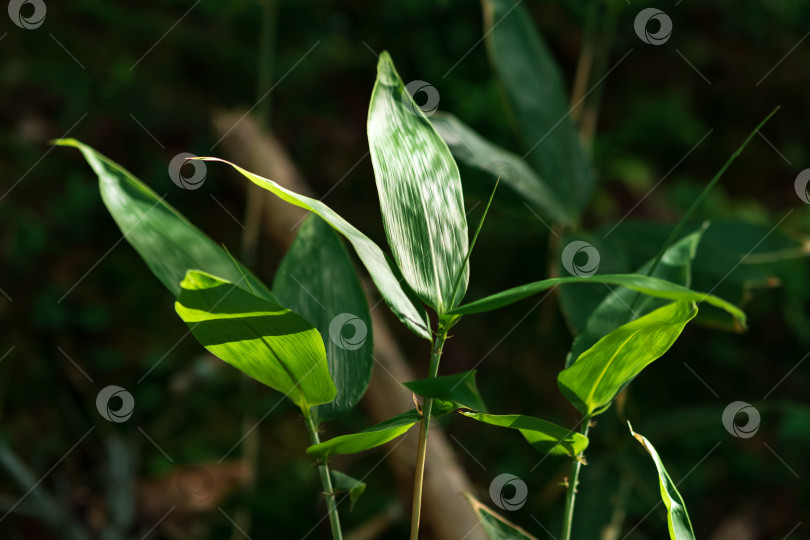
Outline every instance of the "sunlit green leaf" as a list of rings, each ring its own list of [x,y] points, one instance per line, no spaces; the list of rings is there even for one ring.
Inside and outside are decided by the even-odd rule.
[[[578,358],[573,364],[558,375],[558,384],[564,396],[576,407],[586,415],[602,412],[603,407],[608,406],[622,386],[633,378],[652,362],[660,357],[673,345],[685,326],[697,313],[697,308],[691,302],[674,302],[622,326],[605,336]]]
[[[386,443],[404,434],[417,423],[421,421],[421,414],[413,409],[357,433],[339,436],[309,447],[306,451],[309,455],[319,459],[326,459],[333,455],[352,454],[373,448]]]
[[[431,117],[431,122],[448,146],[455,157],[471,166],[490,172],[494,178],[500,177],[503,183],[516,192],[540,214],[555,223],[567,223],[569,219],[564,206],[557,200],[557,196],[543,179],[520,157],[497,146],[485,139],[453,115],[445,113],[437,113]]]
[[[366,488],[366,484],[363,482],[341,472],[333,470],[331,474],[333,488],[333,492],[336,493],[348,492],[350,500],[350,507],[353,508],[361,495],[362,495]]]
[[[531,535],[520,527],[510,522],[496,513],[469,494],[464,494],[481,523],[481,525],[490,540],[537,540],[537,537]]]
[[[581,434],[544,420],[526,415],[495,415],[461,411],[462,415],[475,420],[496,426],[514,429],[518,429],[531,446],[540,453],[552,455],[575,457],[588,447],[588,438]]]
[[[475,370],[456,374],[402,383],[415,394],[428,398],[433,398],[452,403],[454,409],[465,408],[477,411],[487,411],[477,387],[475,376]]]
[[[175,308],[178,314],[188,325],[194,337],[214,355],[262,383],[283,393],[304,411],[315,405],[331,401],[337,392],[329,374],[323,341],[317,330],[297,314],[272,301],[255,296],[235,284],[209,274],[192,270],[187,273],[176,301]]]
[[[372,94],[368,117],[368,138],[385,228],[394,258],[407,282],[421,299],[441,314],[456,305],[466,292],[469,270],[465,263],[468,247],[468,233],[459,171],[450,151],[405,87],[388,53],[384,52],[379,56],[377,80]]]
[[[670,540],[695,540],[695,535],[683,499],[669,475],[653,445],[643,436],[634,432],[629,422],[628,423],[631,433],[643,446],[653,459],[658,473],[661,497],[667,509],[667,518]]]
[[[301,224],[294,242],[283,259],[274,279],[273,291],[281,302],[315,326],[320,333],[325,344],[330,375],[337,388],[335,400],[312,409],[315,423],[331,419],[353,408],[365,392],[371,375],[373,360],[372,326],[367,301],[346,250],[334,230],[317,215],[311,215]]]
[[[397,268],[375,243],[326,205],[319,201],[293,192],[268,179],[252,173],[232,163],[216,158],[206,157],[201,159],[208,161],[219,161],[230,165],[251,181],[273,193],[281,199],[296,206],[312,211],[323,219],[350,242],[372,278],[381,294],[397,317],[410,329],[419,336],[429,340],[431,336],[427,314],[423,307],[413,300],[400,283],[401,277]]]
[[[127,240],[141,256],[155,275],[175,297],[180,291],[180,284],[189,269],[202,270],[232,282],[238,282],[244,277],[244,288],[250,288],[256,295],[272,300],[273,296],[266,286],[238,262],[234,261],[226,251],[193,225],[148,187],[119,165],[88,146],[74,139],[59,139],[53,144],[78,148],[99,178],[99,186],[103,201]]]
[[[541,178],[547,179],[558,200],[562,201],[571,216],[577,217],[590,196],[593,182],[591,170],[570,115],[570,106],[560,71],[529,15],[527,7],[518,0],[483,0],[485,35],[491,65],[500,80],[507,107],[530,161]]]

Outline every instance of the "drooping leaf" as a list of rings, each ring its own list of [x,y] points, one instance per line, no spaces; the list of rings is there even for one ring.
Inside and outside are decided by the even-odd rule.
[[[491,65],[500,80],[507,107],[527,153],[527,157],[541,177],[547,179],[558,200],[562,201],[570,217],[576,219],[590,196],[593,182],[590,166],[570,116],[570,107],[560,71],[529,15],[526,5],[517,0],[483,0],[486,43]]]
[[[514,154],[497,146],[485,139],[453,115],[445,113],[436,113],[431,117],[431,121],[436,130],[444,140],[456,158],[469,165],[492,173],[493,178],[498,177],[543,216],[556,223],[567,223],[569,219],[564,206],[557,200],[555,192],[549,187],[548,183],[537,174],[526,161]]]
[[[213,354],[258,381],[284,394],[303,410],[308,411],[311,406],[331,401],[335,397],[336,389],[329,375],[324,344],[317,330],[297,314],[271,301],[254,295],[235,284],[209,274],[193,270],[188,272],[181,284],[181,291],[175,304],[176,312],[188,325],[195,338]]]
[[[626,288],[622,287],[612,290],[591,314],[583,331],[576,337],[566,360],[566,367],[571,365],[583,352],[592,346],[601,338],[625,323],[644,315],[665,304],[666,300],[648,296],[643,296],[639,293]],[[687,287],[691,285],[691,265],[705,228],[704,227],[676,242],[667,250],[651,276]],[[649,260],[635,273],[646,275],[653,261]]]
[[[348,254],[334,230],[317,215],[309,215],[300,227],[295,240],[282,261],[274,280],[273,291],[282,303],[311,323],[320,333],[325,344],[330,375],[338,391],[335,399],[313,409],[313,417],[316,424],[333,418],[353,408],[365,392],[371,375],[373,360],[372,326],[367,301]]]
[[[632,435],[640,442],[653,459],[658,473],[661,497],[667,509],[667,518],[670,540],[695,540],[695,535],[683,499],[669,475],[653,445],[643,436],[634,432],[632,427],[628,421],[628,426]]]
[[[746,318],[744,313],[740,309],[729,302],[715,296],[691,290],[685,287],[657,278],[636,274],[602,275],[598,274],[591,277],[572,277],[552,278],[513,288],[455,308],[447,314],[452,315],[466,315],[489,311],[506,306],[558,285],[578,283],[602,283],[623,286],[638,292],[655,297],[681,302],[704,302],[722,309],[733,315],[739,320],[741,325],[745,326]]]
[[[497,415],[460,411],[466,417],[491,425],[519,430],[524,437],[534,449],[541,453],[551,455],[575,457],[588,447],[588,438],[574,430],[570,430],[553,423],[533,417],[524,415]]]
[[[54,141],[54,145],[78,148],[98,177],[102,199],[127,240],[141,256],[154,274],[175,297],[180,291],[180,284],[189,269],[202,270],[232,282],[238,282],[244,277],[246,286],[259,296],[272,300],[273,295],[264,284],[201,231],[193,225],[147,186],[122,167],[90,147],[74,139],[62,139]]]
[[[382,445],[404,434],[417,423],[421,421],[421,414],[413,409],[357,433],[339,436],[309,447],[306,452],[311,456],[323,460],[335,455],[356,453]]]
[[[368,138],[385,229],[393,255],[406,281],[421,299],[441,314],[458,304],[466,291],[469,269],[464,262],[468,247],[468,233],[459,171],[450,151],[405,87],[388,53],[384,51],[379,57],[377,78],[372,95],[368,117]],[[456,291],[457,278],[461,273],[460,285]]]
[[[584,414],[590,415],[601,412],[613,399],[622,386],[636,376],[649,364],[660,357],[671,347],[686,325],[697,313],[697,308],[691,302],[674,302],[622,326],[605,336],[578,358],[573,364],[558,375],[558,385],[564,396]]]
[[[476,373],[474,370],[457,374],[419,380],[402,383],[415,394],[428,398],[433,398],[452,403],[453,409],[464,408],[475,411],[487,411],[478,390],[475,377]]]
[[[466,492],[464,495],[478,517],[485,532],[490,540],[537,540],[537,537],[531,535],[520,527],[510,522],[483,504],[471,495]]]
[[[350,242],[372,278],[381,294],[394,313],[408,328],[421,337],[430,340],[431,336],[426,310],[405,291],[400,283],[400,275],[397,268],[375,243],[322,202],[293,192],[268,179],[252,173],[230,162],[216,158],[206,157],[200,159],[207,161],[219,161],[231,166],[251,181],[271,192],[286,202],[313,212],[322,218],[334,229],[341,234]]]
[[[334,494],[345,492],[349,493],[350,503],[350,508],[353,509],[357,501],[366,489],[366,485],[365,483],[339,471],[332,470],[331,475]]]

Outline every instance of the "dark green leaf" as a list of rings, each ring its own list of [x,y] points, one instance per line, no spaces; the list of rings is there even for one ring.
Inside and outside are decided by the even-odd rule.
[[[558,375],[558,384],[564,396],[585,415],[599,414],[610,403],[621,387],[636,376],[649,364],[660,357],[671,347],[686,325],[697,313],[697,308],[690,302],[674,302],[622,326],[603,337],[592,347],[583,353],[573,364]]]
[[[178,314],[188,325],[194,337],[214,355],[262,383],[283,393],[304,411],[315,405],[331,401],[337,392],[329,374],[323,342],[317,330],[297,314],[269,300],[257,297],[234,284],[209,274],[191,270],[182,282],[175,308]]]
[[[490,540],[538,540],[533,536],[518,526],[510,522],[496,513],[469,494],[464,493],[465,496],[478,517],[485,532]]]
[[[332,470],[331,473],[333,488],[333,492],[336,493],[348,492],[350,500],[350,507],[353,509],[357,501],[366,489],[366,484],[363,482],[341,472]]]
[[[588,445],[588,438],[581,434],[552,423],[534,417],[522,415],[499,415],[485,414],[461,411],[463,415],[478,421],[496,426],[514,429],[518,429],[531,446],[540,453],[552,455],[575,457],[585,450]]]
[[[454,409],[463,408],[479,411],[487,411],[478,390],[475,377],[476,373],[474,370],[457,374],[402,383],[415,394],[428,398],[433,398],[452,403]]]
[[[206,161],[218,161],[228,164],[256,184],[268,190],[286,202],[311,211],[319,216],[350,242],[377,286],[381,294],[397,317],[410,329],[419,336],[429,340],[431,336],[427,314],[423,307],[414,302],[411,297],[401,285],[399,271],[393,263],[375,243],[327,206],[320,201],[292,192],[272,181],[252,173],[232,163],[216,158],[201,158]]]
[[[357,433],[339,436],[309,447],[306,452],[311,456],[323,460],[335,455],[356,453],[382,445],[407,432],[412,426],[421,421],[421,414],[413,409]]]
[[[437,113],[431,117],[432,124],[447,144],[454,156],[469,165],[492,173],[493,178],[498,177],[537,210],[538,213],[556,223],[567,223],[569,218],[563,205],[556,199],[556,195],[547,184],[522,158],[495,145],[482,137],[451,114]]]
[[[665,468],[657,452],[650,442],[643,436],[634,432],[629,422],[628,423],[631,433],[644,447],[653,459],[658,473],[661,497],[667,509],[667,518],[670,540],[695,540],[695,535],[683,499]]]
[[[450,151],[405,87],[388,53],[384,52],[379,56],[377,80],[372,94],[368,117],[368,138],[385,228],[394,258],[407,282],[419,297],[441,314],[458,304],[466,291],[469,270],[464,261],[468,248],[468,233],[459,171]],[[460,274],[462,285],[455,289]]]
[[[120,166],[88,146],[74,139],[55,140],[56,145],[73,147],[79,149],[98,177],[102,199],[127,240],[141,256],[155,275],[175,297],[180,291],[180,284],[189,269],[202,270],[232,282],[246,281],[244,285],[259,296],[272,300],[273,296],[265,285],[202,232],[193,225],[148,187]]]
[[[524,3],[513,0],[483,0],[486,43],[492,67],[502,83],[506,104],[527,152],[527,157],[541,177],[547,179],[558,200],[563,202],[569,216],[576,218],[590,196],[593,180],[589,164],[570,116],[569,103],[559,68],[537,31]]]
[[[315,424],[335,417],[353,408],[365,392],[371,375],[373,360],[372,326],[367,301],[346,250],[334,230],[317,215],[310,215],[299,228],[296,239],[283,259],[274,279],[273,291],[281,302],[315,326],[320,333],[325,344],[330,375],[337,388],[335,400],[312,409]]]

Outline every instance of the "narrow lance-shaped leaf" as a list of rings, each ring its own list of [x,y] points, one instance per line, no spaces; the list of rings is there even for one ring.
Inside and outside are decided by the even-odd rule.
[[[350,509],[353,509],[357,501],[366,489],[366,485],[365,483],[339,471],[332,470],[331,475],[333,488],[333,492],[337,494],[338,493],[347,492],[350,499]]]
[[[200,159],[207,161],[219,161],[230,165],[255,184],[268,190],[286,202],[313,212],[322,218],[334,229],[341,234],[350,242],[372,278],[381,294],[394,313],[408,328],[421,337],[430,340],[431,336],[426,310],[412,299],[400,283],[399,271],[393,263],[375,243],[322,202],[293,192],[270,180],[250,172],[234,164],[218,158],[206,157]]]
[[[661,497],[667,509],[667,518],[670,540],[695,540],[694,532],[683,499],[669,475],[653,445],[643,436],[634,432],[632,427],[628,421],[628,426],[632,435],[640,442],[653,459],[658,473]]]
[[[518,156],[493,144],[474,131],[452,114],[437,113],[431,117],[432,124],[444,140],[456,158],[469,165],[492,173],[493,177],[500,177],[503,182],[523,198],[543,216],[557,223],[567,223],[569,219],[564,206],[557,198],[557,194],[549,187],[548,183],[535,172],[527,162]]]
[[[127,240],[141,256],[155,275],[175,297],[180,291],[180,284],[189,269],[202,270],[232,282],[245,281],[244,286],[260,296],[272,300],[273,295],[264,284],[201,231],[193,225],[147,186],[122,167],[90,147],[74,139],[59,139],[53,144],[77,148],[97,175],[102,199]]]
[[[337,392],[329,374],[323,342],[317,330],[297,314],[269,300],[257,297],[236,285],[212,275],[190,270],[183,281],[175,306],[177,313],[188,325],[195,338],[213,354],[258,381],[284,394],[303,410],[308,411],[311,406],[331,401]]]
[[[476,411],[487,411],[477,387],[474,370],[457,374],[425,379],[403,383],[408,388],[417,395],[427,398],[432,398],[451,403],[454,409],[464,408]]]
[[[583,353],[573,364],[558,375],[558,385],[564,396],[585,415],[599,414],[612,400],[621,387],[636,376],[649,364],[660,357],[673,345],[685,326],[697,313],[697,308],[690,302],[674,302],[622,326],[602,338],[592,347]]]
[[[533,417],[524,415],[498,415],[461,411],[461,414],[469,418],[491,425],[519,430],[524,437],[534,449],[541,453],[550,455],[576,457],[588,447],[588,438],[574,430],[570,430],[553,423]]]
[[[560,71],[551,54],[538,33],[525,5],[518,0],[483,0],[485,35],[491,65],[501,82],[508,110],[518,128],[518,134],[527,152],[527,157],[541,177],[553,182],[550,186],[565,205],[570,216],[575,219],[590,196],[593,181],[590,167],[570,116],[569,104]]]
[[[744,327],[746,320],[745,314],[736,306],[731,303],[710,294],[694,291],[668,281],[638,274],[605,274],[588,277],[565,277],[548,279],[513,288],[455,308],[447,314],[452,315],[466,315],[490,311],[512,304],[558,285],[577,283],[602,283],[623,286],[650,296],[681,302],[704,302],[724,310],[736,317]]]
[[[603,337],[623,324],[648,313],[663,305],[666,300],[648,296],[640,297],[639,293],[627,288],[621,287],[611,291],[591,314],[588,319],[585,328],[575,339],[566,361],[566,367],[571,365],[582,353]],[[705,228],[704,227],[675,243],[667,249],[652,276],[689,288],[691,281],[691,265]],[[646,275],[653,261],[649,260],[635,273]]]
[[[413,409],[357,433],[339,436],[309,447],[306,451],[310,456],[324,460],[334,455],[351,454],[367,450],[384,444],[404,434],[417,423],[421,421],[422,417],[417,410]]]
[[[481,523],[483,529],[490,540],[538,540],[533,536],[523,529],[507,520],[483,504],[471,495],[466,492],[464,495],[473,509]]]
[[[322,336],[325,345],[330,375],[337,388],[336,399],[312,409],[316,424],[333,418],[353,408],[365,392],[371,375],[373,361],[372,354],[373,345],[371,320],[367,301],[348,254],[334,230],[317,215],[309,215],[300,227],[295,240],[282,261],[274,280],[273,291],[283,304],[293,310],[316,327]]]
[[[468,246],[468,233],[459,171],[450,151],[405,87],[388,53],[384,51],[379,57],[377,78],[371,98],[368,116],[368,139],[386,233],[394,258],[407,282],[421,299],[441,314],[458,304],[466,291],[469,271],[465,262]]]

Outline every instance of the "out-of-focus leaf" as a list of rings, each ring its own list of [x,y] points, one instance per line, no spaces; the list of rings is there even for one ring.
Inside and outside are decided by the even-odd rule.
[[[463,415],[469,418],[495,426],[518,429],[535,450],[541,453],[551,455],[575,457],[588,447],[588,438],[581,434],[544,420],[529,416],[521,415],[495,415],[460,411]]]
[[[649,364],[660,357],[673,345],[685,326],[697,313],[697,309],[692,302],[674,302],[622,326],[602,338],[593,346],[582,354],[573,364],[558,375],[558,385],[564,396],[585,415],[599,414],[609,404],[621,387],[636,376]]]
[[[334,493],[348,492],[350,500],[350,509],[354,507],[357,501],[366,489],[366,484],[363,482],[341,472],[332,470],[331,474],[333,489]]]
[[[394,258],[407,282],[421,299],[442,314],[459,303],[466,291],[470,269],[465,261],[468,249],[468,232],[459,171],[450,151],[405,87],[388,53],[384,51],[379,57],[377,78],[371,98],[367,125],[370,150],[386,233]]]
[[[591,314],[584,330],[576,337],[566,360],[566,367],[570,366],[583,352],[592,346],[601,338],[625,323],[644,315],[665,304],[666,300],[648,296],[642,296],[637,292],[623,287],[612,290],[608,295]],[[667,249],[651,276],[689,287],[691,282],[691,264],[705,227],[675,243]],[[652,259],[637,270],[637,274],[646,275],[653,262]]]
[[[283,259],[274,279],[273,291],[281,302],[315,326],[322,336],[325,345],[330,375],[337,389],[336,399],[312,409],[315,423],[331,419],[353,408],[365,392],[371,375],[373,361],[372,354],[373,344],[371,319],[366,299],[346,250],[334,230],[317,215],[310,215],[299,228],[296,239]]]
[[[569,219],[564,206],[557,200],[557,196],[543,179],[520,157],[489,142],[452,114],[438,113],[431,117],[431,122],[448,146],[455,157],[468,165],[490,172],[495,177],[500,177],[503,182],[523,198],[543,216],[557,223],[567,223]]]
[[[683,499],[669,475],[653,445],[643,436],[634,432],[628,421],[628,426],[632,435],[640,442],[653,459],[658,473],[660,490],[662,499],[667,509],[667,518],[670,540],[695,540],[695,535]]]
[[[476,385],[476,373],[474,370],[457,374],[402,383],[415,394],[428,398],[433,398],[452,403],[454,409],[463,408],[479,411],[487,411]]]
[[[490,540],[537,540],[537,538],[531,535],[520,527],[510,522],[483,504],[471,495],[466,492],[464,495],[480,520],[482,527]]]
[[[74,139],[60,139],[53,144],[77,148],[97,175],[102,199],[127,240],[141,256],[154,274],[175,297],[180,291],[180,284],[189,269],[202,270],[232,282],[245,281],[244,286],[250,288],[256,295],[273,300],[273,295],[266,286],[244,267],[233,259],[226,251],[193,225],[148,187],[119,165],[88,146]]]
[[[271,192],[286,202],[311,211],[319,216],[350,242],[372,278],[381,294],[394,313],[408,328],[421,337],[431,341],[428,318],[425,309],[409,295],[400,283],[400,275],[397,268],[375,243],[326,205],[319,201],[293,192],[270,180],[250,172],[234,164],[218,158],[199,158],[205,161],[219,161],[230,165],[251,181]]]
[[[591,169],[570,116],[569,104],[559,69],[539,34],[524,4],[514,0],[483,0],[486,43],[492,67],[501,81],[507,106],[527,151],[527,157],[541,177],[547,179],[558,200],[563,202],[570,217],[576,219],[590,196],[593,181]]]
[[[382,445],[407,432],[412,426],[421,421],[421,414],[413,409],[357,433],[339,436],[309,447],[306,452],[311,456],[323,460],[335,455],[356,453]]]
[[[188,325],[195,338],[213,354],[258,381],[284,394],[305,412],[315,405],[331,401],[335,397],[336,389],[329,375],[323,341],[317,330],[297,314],[269,300],[257,297],[234,284],[212,275],[190,270],[181,284],[181,291],[175,304],[176,312]]]
[[[705,293],[694,291],[679,285],[657,278],[636,274],[606,275],[593,275],[589,278],[575,277],[552,278],[513,288],[458,307],[450,311],[448,315],[466,315],[489,311],[506,306],[548,289],[557,285],[576,283],[603,283],[622,286],[654,297],[683,302],[704,302],[722,309],[734,315],[744,327],[746,320],[745,314],[737,307],[727,301]]]

